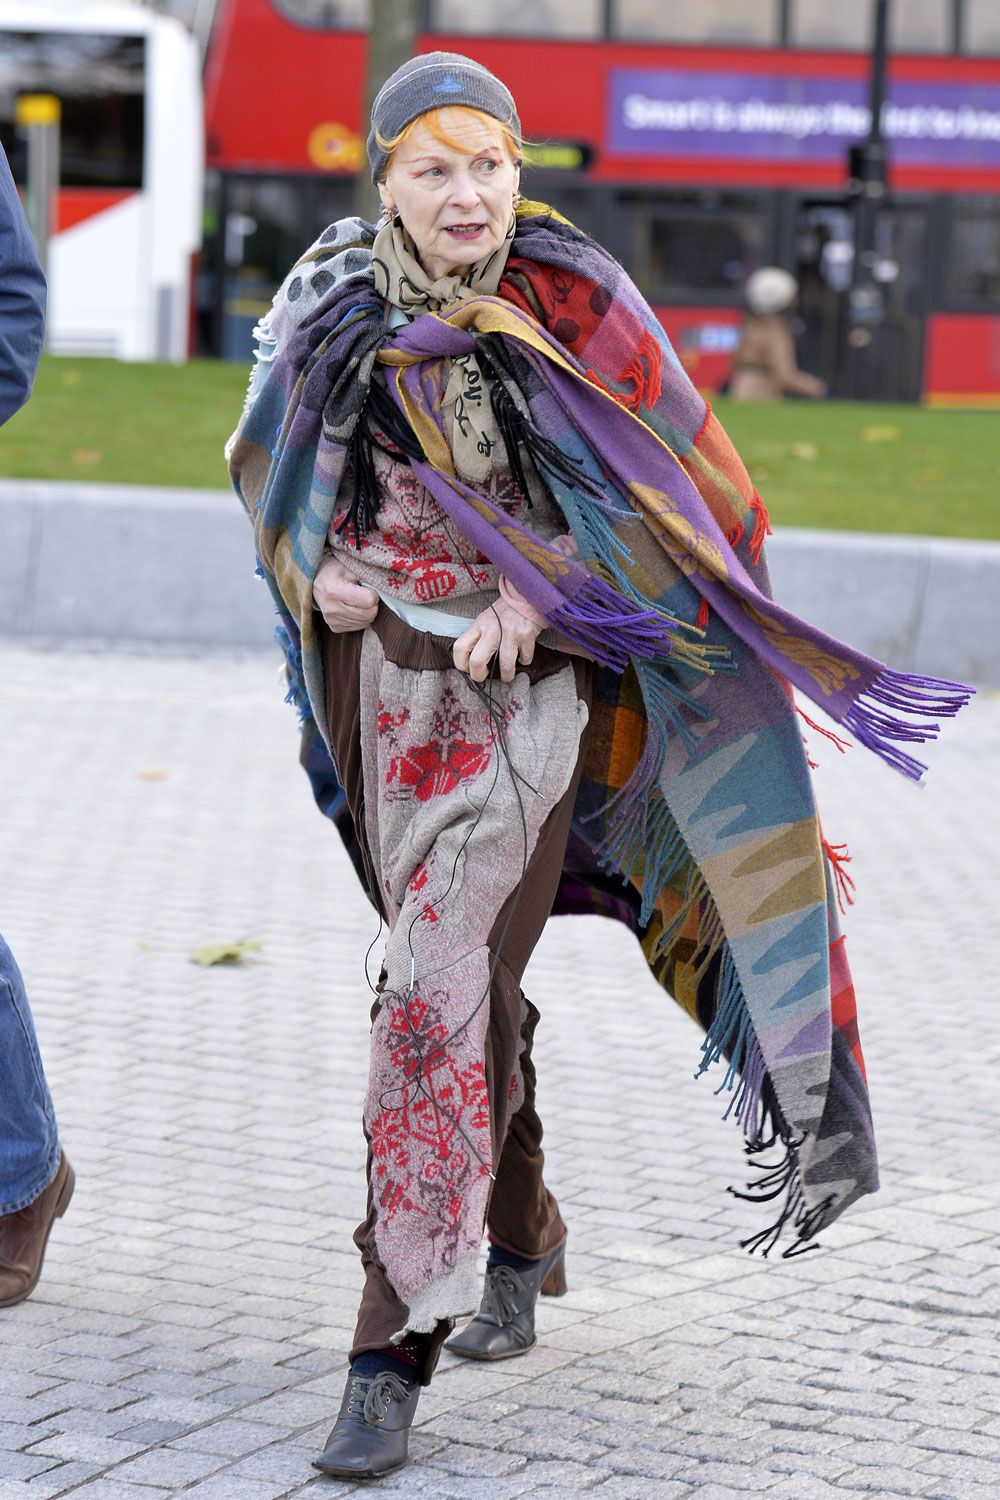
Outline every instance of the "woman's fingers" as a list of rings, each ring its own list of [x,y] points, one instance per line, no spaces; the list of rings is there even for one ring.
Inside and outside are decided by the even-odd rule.
[[[464,633],[455,640],[453,647],[453,661],[456,668],[465,673],[469,672],[470,655],[479,638],[480,628],[476,620]]]
[[[491,663],[500,643],[501,635],[499,623],[489,609],[478,618],[479,635],[469,654],[468,674],[474,682],[484,682],[489,674]]]
[[[513,682],[519,665],[527,665],[533,660],[535,643],[539,629],[508,605],[501,601],[482,613],[454,643],[453,660],[456,667],[469,675],[474,682],[486,681],[493,658],[497,658],[501,681]]]
[[[378,595],[360,582],[337,558],[326,558],[320,566],[313,587],[314,601],[328,626],[334,633],[362,629],[373,622],[378,609]]]

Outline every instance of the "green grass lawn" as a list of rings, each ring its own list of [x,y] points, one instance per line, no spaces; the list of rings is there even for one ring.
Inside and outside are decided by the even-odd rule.
[[[223,455],[224,444],[239,420],[250,366],[200,359],[181,366],[158,363],[128,364],[112,360],[44,357],[31,401],[0,432],[0,477],[21,477],[193,487],[226,488],[229,482]]]
[[[715,407],[770,510],[773,522],[791,526],[1000,539],[1000,411],[794,401],[775,406],[739,404],[719,399]]]
[[[1000,539],[1000,414],[989,411],[836,403],[789,402],[778,406],[737,405],[720,398],[716,407],[768,505],[775,524]],[[228,484],[221,450],[240,413],[248,372],[244,366],[198,359],[185,366],[121,364],[115,361],[47,357],[43,362],[32,401],[0,433],[0,477],[82,480],[218,488]]]

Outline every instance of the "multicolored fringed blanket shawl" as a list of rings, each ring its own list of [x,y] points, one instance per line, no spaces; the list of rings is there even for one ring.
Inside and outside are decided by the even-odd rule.
[[[821,836],[792,688],[800,690],[891,766],[916,779],[924,769],[909,751],[966,703],[970,690],[951,682],[899,673],[804,623],[772,601],[763,551],[767,514],[726,434],[684,372],[656,319],[621,267],[592,240],[541,205],[524,204],[499,296],[468,299],[390,332],[371,275],[372,228],[355,219],[332,226],[293,271],[267,322],[231,467],[255,524],[259,557],[281,617],[293,688],[310,731],[326,722],[311,589],[346,472],[355,476],[351,522],[360,538],[375,501],[362,484],[373,429],[406,453],[415,473],[455,524],[549,621],[599,662],[597,699],[564,880],[564,908],[604,910],[632,922],[654,975],[705,1030],[699,1073],[722,1062],[721,1084],[758,1173],[744,1196],[778,1203],[776,1219],[743,1245],[766,1252],[786,1233],[786,1256],[811,1247],[817,1232],[878,1181],[852,986],[838,923],[834,871]],[[473,351],[491,380],[493,408],[514,469],[531,462],[555,496],[580,548],[574,560],[539,539],[458,477],[446,439],[440,401],[450,360]]]

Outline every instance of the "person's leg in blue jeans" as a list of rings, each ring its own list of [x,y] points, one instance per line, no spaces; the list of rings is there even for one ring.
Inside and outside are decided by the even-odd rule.
[[[0,1307],[11,1305],[30,1295],[39,1277],[46,1243],[53,1220],[64,1212],[73,1191],[73,1172],[61,1151],[54,1108],[40,1059],[34,1027],[20,971],[7,944],[0,935]]]

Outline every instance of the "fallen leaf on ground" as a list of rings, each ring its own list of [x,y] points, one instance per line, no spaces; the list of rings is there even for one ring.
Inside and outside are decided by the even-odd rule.
[[[902,438],[902,430],[899,426],[891,425],[867,425],[861,428],[861,436],[864,441],[871,443],[895,442]]]
[[[191,954],[191,961],[205,967],[223,964],[239,964],[245,962],[251,955],[262,947],[261,940],[239,940],[227,943],[208,945],[195,949]]]
[[[162,781],[168,778],[168,772],[160,770],[146,770],[138,773],[138,778],[145,781]]]
[[[807,460],[814,460],[818,455],[818,449],[816,445],[808,442],[796,442],[791,445],[790,451],[792,455],[800,459]]]
[[[102,451],[98,450],[77,449],[72,452],[72,460],[76,464],[83,467],[90,467],[100,462],[103,457]]]

